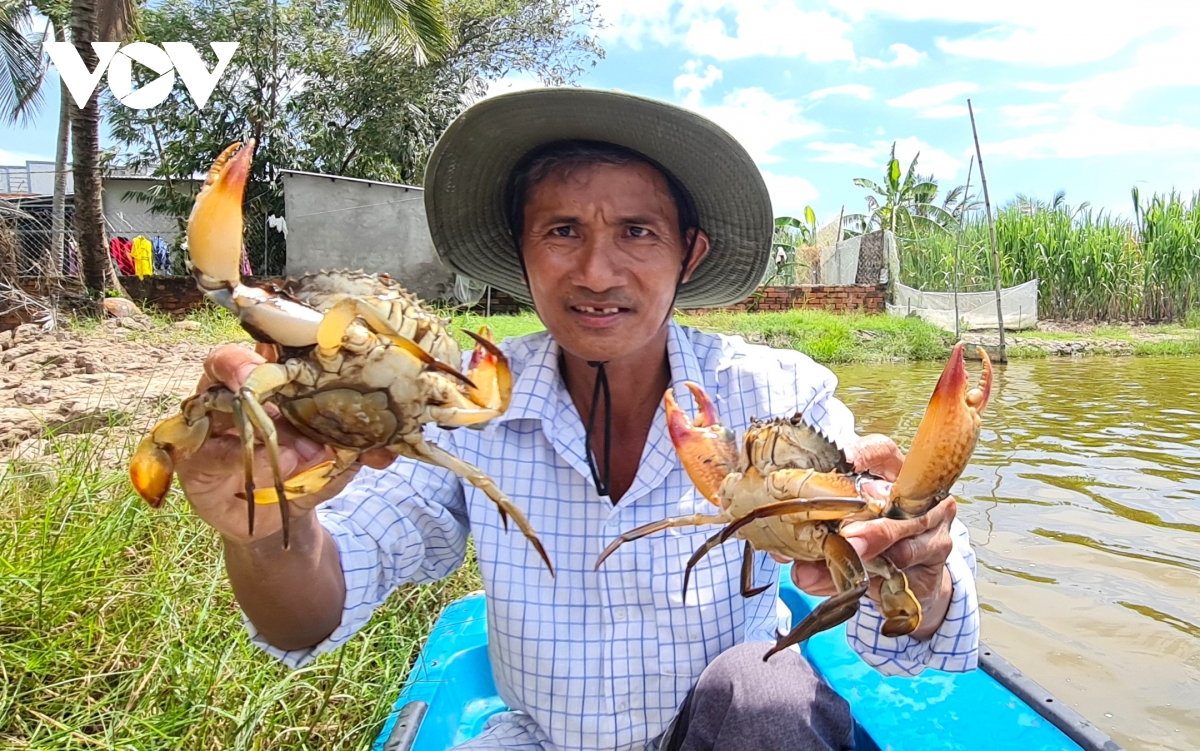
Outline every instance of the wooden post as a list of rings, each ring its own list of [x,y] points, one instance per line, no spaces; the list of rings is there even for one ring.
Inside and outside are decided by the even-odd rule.
[[[997,319],[999,335],[999,350],[997,360],[1002,363],[1006,362],[1005,334],[1002,314],[1000,269],[994,221],[991,209],[988,189],[971,100],[967,100],[976,151],[977,159],[980,163],[980,174],[985,200],[985,204],[989,226],[994,275],[995,279]]]

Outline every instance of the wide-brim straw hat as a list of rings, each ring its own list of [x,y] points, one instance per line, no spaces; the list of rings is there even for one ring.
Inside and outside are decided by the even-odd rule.
[[[693,197],[701,227],[710,238],[710,250],[689,281],[680,287],[675,305],[680,308],[718,307],[742,301],[762,282],[770,261],[774,218],[769,194],[762,175],[747,151],[724,129],[695,112],[657,100],[620,92],[578,88],[540,88],[495,96],[476,103],[459,116],[437,142],[427,166],[424,198],[430,232],[441,261],[452,271],[502,291],[523,302],[531,302],[506,216],[506,193],[512,169],[530,150],[565,138],[609,142],[641,153],[673,175]]]

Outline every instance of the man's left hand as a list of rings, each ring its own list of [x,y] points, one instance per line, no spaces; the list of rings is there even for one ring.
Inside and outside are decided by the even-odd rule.
[[[907,520],[879,519],[863,522],[849,522],[841,530],[841,535],[849,541],[865,563],[883,554],[907,576],[909,587],[920,602],[922,609],[921,624],[911,635],[918,640],[930,639],[944,620],[952,596],[952,581],[945,564],[953,546],[950,528],[958,510],[954,497],[948,497],[923,516]],[[857,471],[871,472],[890,482],[895,480],[905,458],[894,442],[886,436],[874,434],[863,437],[846,449],[846,455]],[[836,592],[825,562],[796,562],[792,565],[792,580],[798,588],[812,595],[827,596]],[[869,597],[879,605],[879,578],[871,577]]]

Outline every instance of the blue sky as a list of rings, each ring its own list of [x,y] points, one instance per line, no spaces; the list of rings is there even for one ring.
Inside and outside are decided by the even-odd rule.
[[[1048,199],[1061,188],[1072,205],[1084,201],[1127,215],[1131,209],[1130,189],[1136,184],[1143,194],[1175,188],[1189,195],[1200,188],[1200,5],[1196,0],[1143,0],[1139,3],[1011,0],[1004,2],[912,0],[829,0],[825,2],[727,2],[723,0],[600,0],[599,13],[606,25],[598,34],[607,56],[578,83],[656,97],[689,107],[719,122],[745,145],[767,177],[777,214],[798,213],[811,204],[821,222],[864,209],[864,190],[853,185],[855,176],[879,179],[893,140],[904,167],[919,150],[919,171],[934,174],[945,187],[963,183],[974,150],[965,99],[972,98],[994,204],[1022,193]],[[53,156],[56,107],[49,101],[37,123],[29,127],[0,126],[0,164]],[[492,87],[494,92],[538,84],[519,76]]]

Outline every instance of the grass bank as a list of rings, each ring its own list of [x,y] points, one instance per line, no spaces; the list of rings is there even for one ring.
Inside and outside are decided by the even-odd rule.
[[[0,480],[0,668],[0,748],[161,750],[306,749],[366,749],[377,733],[429,629],[445,604],[481,585],[473,564],[434,586],[406,587],[389,599],[361,634],[342,649],[298,671],[288,670],[248,643],[223,570],[215,534],[190,513],[176,491],[162,510],[154,511],[132,492],[124,472],[98,465],[99,447],[73,443],[55,466],[27,464],[10,467]]]
[[[836,363],[939,359],[946,355],[953,343],[953,335],[915,318],[857,314],[835,314],[817,310],[796,310],[776,313],[749,313],[719,312],[696,315],[678,313],[677,322],[706,331],[741,335],[749,341],[802,351],[821,363]],[[207,305],[186,316],[199,328],[175,328],[176,320],[168,316],[151,312],[149,328],[131,329],[130,336],[136,340],[166,344],[185,341],[213,345],[233,341],[251,341],[232,316],[223,309]],[[459,329],[478,330],[484,323],[490,326],[497,340],[544,330],[541,320],[534,313],[486,317],[470,313],[444,311],[461,346],[468,347],[474,343]],[[99,326],[98,321],[85,319],[73,322],[71,327],[85,331]]]

